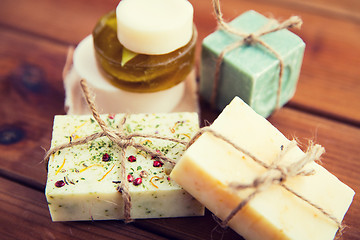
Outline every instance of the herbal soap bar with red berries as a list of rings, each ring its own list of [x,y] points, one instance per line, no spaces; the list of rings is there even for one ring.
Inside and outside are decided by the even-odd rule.
[[[50,157],[48,165],[48,177],[46,185],[46,196],[51,216],[53,221],[95,220],[118,219],[124,219],[124,202],[121,194],[117,189],[120,181],[126,181],[129,186],[129,190],[131,197],[131,219],[193,216],[200,216],[204,214],[204,207],[171,179],[164,163],[144,152],[131,147],[126,148],[126,179],[121,179],[121,149],[106,137],[102,137],[93,141],[80,145],[60,150]],[[169,114],[138,114],[128,115],[123,127],[125,134],[135,133],[146,134],[152,134],[185,140],[189,140],[199,128],[198,117],[197,113],[171,113]],[[82,116],[55,116],[53,130],[52,147],[101,131],[100,127],[91,116],[84,115]],[[184,145],[170,141],[138,137],[134,141],[143,144],[155,151],[160,151],[169,158],[177,161],[184,152]],[[120,114],[101,116],[110,128],[117,130],[124,115]]]
[[[214,90],[216,91],[216,107],[221,110],[237,95],[258,113],[264,117],[268,117],[273,112],[276,107],[278,84],[279,86],[279,60],[264,47],[259,44],[249,45],[251,46],[243,45],[225,54],[221,67],[218,88],[214,89],[216,62],[221,52],[228,46],[243,39],[235,35],[220,29],[205,38],[202,44],[202,51],[200,71],[200,93],[203,98],[210,102]],[[302,62],[305,46],[304,42],[295,34],[285,29],[264,35],[260,38],[279,54],[284,63],[284,70],[281,88],[279,107],[284,105],[294,95],[296,88]],[[261,29],[265,29],[269,21],[266,17],[254,11],[247,11],[229,23],[234,28],[246,33],[253,33]]]
[[[194,144],[189,147],[171,173],[172,178],[218,217],[224,220],[236,206],[254,192],[254,187],[236,191],[230,187],[229,183],[250,184],[259,177],[268,172],[263,166],[256,162],[251,156],[268,165],[272,164],[282,156],[279,164],[287,166],[304,157],[305,153],[295,146],[286,150],[290,141],[265,119],[256,113],[245,103],[239,98],[235,98],[223,111],[211,126],[212,130],[224,136],[249,154],[237,150],[228,143],[208,133],[203,134]],[[230,221],[228,225],[246,239],[300,239],[333,239],[338,229],[336,223],[316,208],[278,184],[275,183],[257,193]],[[285,180],[283,184],[314,204],[320,207],[341,222],[353,199],[354,191],[317,163],[313,162],[305,166],[305,169],[314,169],[315,173],[309,176],[296,176]]]

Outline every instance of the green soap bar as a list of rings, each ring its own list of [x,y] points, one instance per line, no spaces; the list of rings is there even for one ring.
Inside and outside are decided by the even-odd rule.
[[[279,59],[260,44],[254,45],[243,45],[226,53],[222,63],[217,91],[217,96],[216,107],[221,110],[237,95],[257,112],[264,117],[268,117],[276,107],[277,93],[279,81]],[[281,107],[294,95],[299,75],[305,48],[305,43],[296,35],[286,29],[263,35],[261,39],[280,55],[284,63],[284,69],[281,89],[280,102]],[[216,61],[220,53],[228,46],[233,43],[242,39],[241,37],[228,33],[223,30],[217,30],[204,39],[202,45],[202,51],[200,71],[200,94],[205,100],[210,101],[215,77]],[[258,13],[252,10],[246,12],[233,20],[229,25],[246,33],[252,33],[258,30],[268,23],[269,19]]]

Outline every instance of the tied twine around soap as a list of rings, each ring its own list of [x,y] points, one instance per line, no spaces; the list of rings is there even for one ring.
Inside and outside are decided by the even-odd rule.
[[[273,184],[277,184],[318,210],[335,223],[339,227],[338,235],[341,235],[345,226],[335,217],[319,206],[306,199],[288,187],[284,183],[289,177],[300,176],[308,176],[314,173],[312,170],[304,171],[303,169],[307,164],[320,158],[324,151],[324,148],[317,144],[311,144],[305,154],[304,158],[300,159],[289,166],[284,166],[280,165],[281,160],[287,151],[297,145],[296,141],[291,141],[289,145],[283,149],[281,153],[275,162],[269,165],[256,158],[253,154],[238,146],[227,138],[208,127],[201,128],[192,138],[189,142],[183,141],[176,139],[154,135],[148,135],[135,133],[127,135],[123,132],[123,127],[126,121],[126,114],[122,119],[120,128],[121,132],[116,132],[108,128],[105,123],[100,117],[97,111],[89,89],[85,80],[81,80],[81,85],[87,102],[95,119],[103,131],[69,142],[71,143],[62,144],[50,149],[46,154],[44,158],[47,169],[50,156],[62,149],[84,144],[100,137],[108,136],[113,141],[122,149],[122,154],[121,163],[122,169],[121,176],[123,180],[119,185],[117,190],[122,193],[124,200],[124,212],[125,222],[131,222],[130,210],[131,206],[131,199],[125,179],[125,151],[127,147],[132,146],[146,152],[150,155],[169,163],[174,166],[175,162],[162,154],[132,141],[134,137],[154,138],[176,142],[185,145],[187,150],[202,134],[207,132],[231,145],[232,147],[248,156],[267,170],[264,174],[255,179],[251,184],[244,184],[232,183],[228,186],[235,191],[254,187],[255,191],[242,201],[231,212],[223,221],[216,218],[218,225],[225,229],[232,218],[252,199],[260,192],[265,190]]]
[[[263,162],[254,155],[231,141],[231,140],[215,131],[209,127],[204,127],[199,130],[189,142],[186,148],[187,150],[203,133],[208,133],[232,146],[233,148],[249,157],[255,162],[265,168],[266,170],[263,174],[257,177],[251,182],[246,184],[233,182],[229,184],[229,188],[234,191],[237,191],[247,189],[254,189],[254,191],[240,202],[223,221],[214,216],[215,221],[219,224],[213,229],[212,233],[219,225],[222,229],[226,229],[230,220],[261,192],[276,184],[280,186],[297,197],[321,212],[325,216],[336,224],[339,230],[338,234],[342,234],[344,227],[338,219],[321,207],[302,196],[287,186],[285,183],[287,179],[297,176],[310,176],[316,172],[312,169],[304,169],[305,166],[310,163],[320,159],[321,155],[326,151],[321,145],[311,142],[303,157],[289,165],[285,165],[281,163],[284,157],[292,148],[297,147],[297,143],[294,139],[286,146],[281,146],[281,152],[273,163],[269,164]]]
[[[242,40],[233,43],[224,48],[217,58],[215,67],[214,82],[212,88],[212,92],[210,100],[210,103],[213,108],[216,108],[216,104],[218,93],[218,88],[220,80],[221,65],[222,65],[225,54],[243,45],[252,45],[259,44],[264,47],[279,60],[279,78],[276,99],[275,111],[280,108],[280,100],[283,77],[284,62],[280,55],[269,45],[261,39],[261,37],[270,33],[278,31],[284,29],[295,28],[300,29],[302,24],[302,20],[297,16],[293,16],[281,23],[276,27],[272,27],[268,24],[276,20],[269,21],[267,25],[260,29],[256,32],[248,34],[230,26],[229,24],[224,21],[220,6],[219,0],[212,0],[214,10],[218,25],[218,27],[229,33],[233,34],[237,36],[242,37]]]
[[[138,150],[143,151],[149,154],[153,157],[168,163],[174,166],[176,162],[163,154],[159,151],[155,151],[147,147],[140,143],[135,142],[133,139],[138,137],[147,138],[151,138],[169,141],[181,144],[185,146],[189,143],[188,142],[174,138],[160,136],[158,135],[136,133],[126,134],[123,127],[126,123],[127,115],[124,116],[117,131],[110,129],[101,118],[95,106],[94,100],[89,88],[88,88],[86,80],[82,79],[80,82],[85,98],[95,120],[99,125],[102,131],[75,140],[71,140],[69,143],[61,144],[52,148],[45,154],[44,161],[46,165],[46,170],[48,170],[48,163],[51,156],[60,150],[71,147],[85,144],[98,138],[106,136],[113,142],[119,146],[121,150],[121,177],[122,181],[118,185],[117,189],[122,195],[124,202],[124,218],[126,223],[132,222],[130,213],[131,205],[131,197],[129,191],[129,187],[126,180],[125,164],[126,160],[125,152],[128,147],[133,147]]]

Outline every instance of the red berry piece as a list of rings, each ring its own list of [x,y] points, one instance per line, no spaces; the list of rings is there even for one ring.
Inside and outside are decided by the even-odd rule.
[[[136,161],[136,157],[132,155],[128,157],[128,161],[131,162],[135,162]]]
[[[108,153],[104,153],[106,154],[103,154],[102,159],[102,161],[106,162],[110,161],[110,155]]]
[[[64,186],[65,184],[66,183],[62,180],[60,180],[56,182],[55,185],[55,186],[59,188]]]
[[[142,178],[136,178],[133,182],[134,185],[136,186],[141,184],[142,182]]]
[[[169,182],[171,180],[170,176],[168,176],[167,179]]]
[[[132,175],[130,173],[127,177],[128,182],[133,182],[134,179]]]
[[[114,119],[115,118],[115,114],[109,114],[108,117],[110,119]]]
[[[153,162],[153,167],[160,167],[164,164],[160,161],[157,160]]]

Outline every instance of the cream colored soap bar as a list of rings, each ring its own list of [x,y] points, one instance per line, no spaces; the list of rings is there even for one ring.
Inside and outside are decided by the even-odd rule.
[[[131,198],[131,218],[153,218],[191,216],[204,215],[204,207],[170,178],[167,171],[165,173],[165,165],[160,164],[148,154],[129,146],[126,151],[126,179],[121,179],[120,170],[121,149],[106,137],[102,137],[85,144],[61,150],[50,157],[48,168],[48,177],[46,185],[46,196],[53,221],[124,219],[124,205],[121,193],[117,191],[119,181],[128,181]],[[134,114],[128,116],[124,128],[126,133],[154,134],[165,137],[169,137],[187,140],[198,130],[198,115],[194,113],[173,113],[169,114]],[[53,147],[100,131],[100,128],[91,116],[55,116],[51,146]],[[168,157],[176,161],[184,152],[184,145],[164,140],[145,138],[137,138],[134,140],[154,150],[160,151]],[[116,129],[123,118],[122,114],[115,115],[102,115],[103,120],[112,128]]]
[[[127,48],[134,52],[151,55],[167,54],[187,44],[191,39],[193,32],[193,6],[186,0],[122,0],[117,7],[116,11],[117,21],[117,33],[119,41]]]
[[[224,220],[232,210],[255,189],[249,189],[235,191],[229,187],[229,183],[252,183],[254,179],[265,172],[265,168],[256,163],[248,156],[221,140],[206,132],[188,149],[171,173],[173,179],[217,216]],[[337,225],[320,211],[278,185],[271,185],[270,187],[259,193],[239,212],[230,221],[228,225],[241,235],[247,239],[333,239],[337,231]],[[243,149],[262,161],[268,164],[273,162],[290,141],[286,138],[264,118],[257,114],[239,98],[235,98],[224,110],[214,122],[211,128],[225,136]],[[315,170],[315,174],[310,176],[297,176],[285,181],[285,185],[316,205],[320,206],[326,211],[341,221],[352,201],[354,195],[354,191],[341,182],[324,168],[314,162],[306,166]],[[290,163],[304,156],[304,154],[298,147],[294,147],[282,158],[282,164]]]

